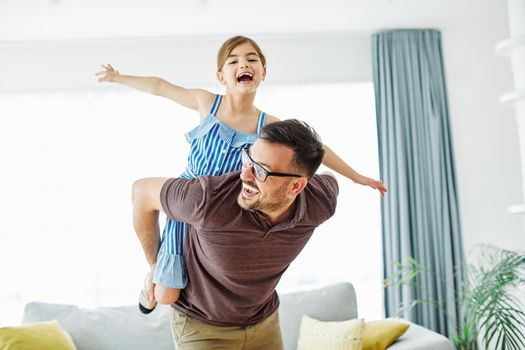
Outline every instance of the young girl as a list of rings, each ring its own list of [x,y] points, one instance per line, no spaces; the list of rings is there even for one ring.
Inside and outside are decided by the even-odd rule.
[[[202,89],[188,89],[170,83],[160,78],[122,75],[110,65],[102,65],[104,70],[96,73],[99,82],[117,82],[137,89],[168,98],[184,106],[200,112],[200,124],[185,135],[191,146],[187,168],[180,177],[188,178],[204,175],[217,175],[241,169],[241,151],[255,142],[263,125],[280,120],[275,117],[262,112],[253,105],[257,88],[266,77],[266,59],[259,47],[252,39],[237,35],[225,41],[218,52],[217,61],[217,79],[226,88],[225,95],[217,95]],[[150,261],[150,271],[146,277],[145,285],[140,294],[139,303],[140,310],[144,313],[150,313],[157,303],[172,304],[178,299],[181,288],[186,287],[187,279],[183,256],[183,239],[187,224],[167,219],[156,261]],[[359,174],[325,145],[324,165],[359,184],[376,188],[383,196],[387,189],[381,182]]]

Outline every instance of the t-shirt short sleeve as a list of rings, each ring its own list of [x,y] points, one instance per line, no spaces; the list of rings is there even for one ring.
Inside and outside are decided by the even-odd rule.
[[[188,179],[176,178],[170,179],[165,182],[161,190],[160,198],[163,210],[170,219],[190,224],[198,228],[202,223],[205,214],[206,200],[205,182],[202,177],[198,178]]]
[[[337,203],[337,199],[339,191],[339,188],[337,180],[334,175],[328,174],[321,174],[317,176],[319,180],[319,186],[321,190],[325,197],[327,208],[329,208],[330,216],[334,214],[336,207]]]

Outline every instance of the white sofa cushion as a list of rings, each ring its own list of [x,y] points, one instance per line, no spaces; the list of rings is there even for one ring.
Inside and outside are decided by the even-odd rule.
[[[159,349],[168,350],[174,350],[169,321],[170,306],[160,306],[148,315],[143,315],[136,305],[116,307],[104,307],[93,309],[82,309],[73,305],[52,304],[39,302],[31,302],[26,305],[24,310],[23,323],[28,323],[57,320],[60,324],[72,337],[78,350],[142,350],[146,349],[151,350]]]
[[[449,339],[439,334],[421,326],[404,319],[391,319],[394,320],[400,321],[411,324],[406,332],[395,342],[387,350],[423,349],[428,350],[453,350],[456,348]]]

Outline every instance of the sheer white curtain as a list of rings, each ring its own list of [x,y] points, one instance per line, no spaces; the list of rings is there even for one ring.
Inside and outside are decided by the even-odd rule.
[[[146,269],[145,260],[132,226],[130,189],[134,180],[149,176],[177,176],[185,165],[188,148],[183,135],[199,122],[196,113],[167,100],[124,89],[113,91],[0,95],[0,266],[2,279],[0,291],[0,326],[20,323],[23,305],[32,300],[77,304],[86,307],[135,303]],[[353,282],[357,290],[361,315],[370,318],[380,317],[382,312],[379,195],[371,189],[356,185],[340,178],[341,191],[336,215],[317,230],[310,243],[282,279],[278,289],[286,291],[346,280]],[[307,121],[319,131],[324,141],[359,171],[377,177],[377,148],[372,84],[367,83],[305,86],[268,86],[261,88],[256,103],[269,113],[285,118],[295,117]]]

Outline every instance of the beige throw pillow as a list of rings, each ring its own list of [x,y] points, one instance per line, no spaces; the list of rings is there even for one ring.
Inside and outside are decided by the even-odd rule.
[[[305,315],[302,319],[297,350],[362,350],[364,327],[365,323],[363,319],[355,319],[337,322],[335,321],[325,322],[317,320]]]

